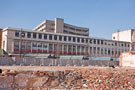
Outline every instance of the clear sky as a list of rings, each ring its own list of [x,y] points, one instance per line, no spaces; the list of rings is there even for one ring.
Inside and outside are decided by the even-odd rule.
[[[135,29],[135,0],[0,0],[0,28],[12,27],[17,28],[32,29],[43,21],[47,19],[52,20],[57,17],[62,18],[64,18],[64,22],[70,24],[78,26],[86,27],[90,29],[90,36],[94,37],[98,37],[102,38],[111,39],[111,36],[113,32],[117,32],[117,30],[121,30],[130,29],[132,28]]]

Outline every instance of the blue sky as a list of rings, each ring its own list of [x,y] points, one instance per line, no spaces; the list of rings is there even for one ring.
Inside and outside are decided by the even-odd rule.
[[[43,21],[47,19],[52,20],[57,17],[62,18],[64,18],[64,22],[78,26],[87,27],[90,29],[90,36],[94,37],[98,37],[102,38],[111,39],[111,36],[113,32],[117,32],[117,30],[122,30],[134,28],[135,30],[135,0],[0,0],[0,28],[11,27],[28,29],[32,29],[37,25]]]

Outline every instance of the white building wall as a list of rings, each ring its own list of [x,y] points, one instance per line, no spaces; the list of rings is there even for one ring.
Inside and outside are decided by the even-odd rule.
[[[131,42],[132,38],[132,30],[127,30],[118,32],[112,34],[112,40],[124,41]]]

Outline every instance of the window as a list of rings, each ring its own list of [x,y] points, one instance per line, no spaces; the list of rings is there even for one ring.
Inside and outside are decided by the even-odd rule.
[[[71,37],[68,37],[68,41],[71,41]]]
[[[44,34],[44,39],[47,39],[47,34]]]
[[[103,45],[103,40],[101,40],[101,44]]]
[[[83,39],[82,37],[81,42],[84,43],[84,38]]]
[[[33,33],[33,38],[36,38],[37,34],[36,36],[36,33]]]
[[[77,42],[80,42],[80,38],[77,38]]]
[[[21,37],[25,37],[25,32],[21,32]]]
[[[31,38],[31,33],[29,32],[27,32],[27,38]]]
[[[117,46],[117,42],[115,42],[115,46]]]
[[[62,40],[62,36],[60,34],[59,39],[61,42]]]
[[[42,39],[42,34],[39,33],[38,36],[39,39]]]
[[[52,35],[49,35],[49,40],[52,40]]]
[[[97,40],[97,44],[100,44],[100,40]]]
[[[94,44],[96,44],[96,40],[94,38]]]
[[[120,45],[123,46],[123,43]]]
[[[67,37],[65,35],[64,37],[64,41],[67,41]]]
[[[86,43],[88,43],[88,39],[86,39]]]
[[[76,38],[74,36],[73,38],[73,42],[76,42]]]
[[[89,42],[92,43],[92,39],[91,38]]]
[[[15,37],[19,37],[19,32],[15,32]]]
[[[54,40],[57,40],[57,35],[54,35]]]

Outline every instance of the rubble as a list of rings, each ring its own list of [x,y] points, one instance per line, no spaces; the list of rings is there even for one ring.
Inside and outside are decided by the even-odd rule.
[[[121,90],[126,90],[131,89],[129,90],[135,89],[135,69],[119,68],[112,68],[88,67],[87,68],[79,67],[65,67],[69,69],[67,70],[67,69],[60,71],[60,69],[57,71],[44,71],[40,70],[36,71],[27,71],[3,70],[3,71],[0,75],[0,90],[2,89],[5,90],[3,89],[26,90],[70,90],[88,90],[93,89],[97,90],[101,89],[106,90],[114,90],[118,89]],[[70,68],[71,68],[73,69],[70,70]],[[54,68],[56,68],[55,66]],[[59,68],[61,68],[60,66]]]

